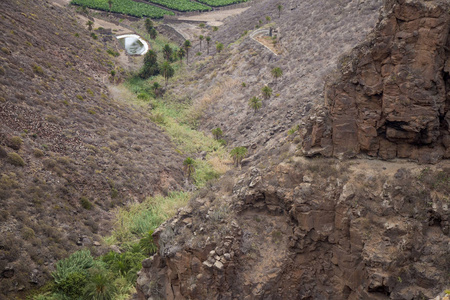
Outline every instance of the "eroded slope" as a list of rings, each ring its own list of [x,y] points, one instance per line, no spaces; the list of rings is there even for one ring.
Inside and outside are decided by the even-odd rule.
[[[87,30],[79,26],[76,20],[64,9],[44,1],[8,1],[1,1],[0,73],[0,291],[4,294],[41,285],[50,274],[54,262],[85,246],[96,252],[100,250],[101,235],[111,230],[111,209],[156,193],[164,194],[173,189],[178,189],[183,179],[181,158],[170,141],[157,126],[150,122],[148,115],[123,102],[114,100],[109,97],[105,83],[114,65],[103,44],[91,38]]]

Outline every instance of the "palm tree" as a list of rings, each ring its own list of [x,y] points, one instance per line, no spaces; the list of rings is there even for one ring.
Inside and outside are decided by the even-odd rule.
[[[184,48],[186,52],[187,62],[188,65],[189,53],[189,49],[191,48],[191,44],[190,40],[185,40],[185,41],[183,45]]]
[[[192,158],[188,157],[184,160],[183,164],[185,173],[187,174],[187,180],[189,180],[190,179],[192,174],[193,174],[195,170],[195,165],[194,167],[195,162]]]
[[[86,24],[88,26],[88,30],[91,31],[92,31],[94,23],[93,21],[89,20],[88,20]]]
[[[144,65],[139,75],[141,78],[146,79],[152,76],[159,74],[159,67],[157,61],[157,54],[154,50],[150,50],[145,54],[144,61]]]
[[[230,153],[230,154],[233,158],[234,163],[241,169],[242,165],[242,161],[245,157],[247,154],[247,148],[242,146],[241,147],[237,147],[233,149]]]
[[[204,38],[204,36],[202,35],[199,36],[200,46],[200,52],[202,47],[202,42]]]
[[[262,105],[262,100],[255,96],[253,97],[249,100],[249,105],[253,110],[254,108],[255,114],[259,108],[260,109]]]
[[[277,8],[279,12],[279,19],[281,16],[281,12],[283,8],[283,7],[280,3],[279,5],[278,3]]]
[[[174,75],[174,70],[170,64],[169,62],[165,61],[161,67],[161,72],[165,79],[165,85],[167,86],[169,78],[173,77]]]
[[[224,45],[221,43],[217,43],[216,45],[216,49],[218,52],[219,53],[224,49]]]
[[[162,51],[163,51],[163,55],[166,60],[169,61],[172,55],[173,51],[173,50],[170,46],[169,44],[165,44]]]
[[[109,14],[111,14],[112,7],[113,1],[112,0],[108,0],[109,10]]]
[[[264,97],[266,99],[270,98],[272,94],[272,89],[266,85],[261,89],[263,90],[261,90]]]
[[[150,34],[150,32],[153,27],[154,26],[152,21],[150,20],[152,19],[147,18],[145,21],[145,27],[148,33]]]
[[[186,52],[185,51],[183,48],[180,48],[177,53],[177,57],[178,56],[180,60],[180,64],[182,64],[182,60],[185,55]]]
[[[211,38],[212,37],[208,36],[206,37],[207,47],[207,53],[209,56],[209,49]]]
[[[278,67],[276,67],[271,70],[272,77],[273,76],[275,78],[275,82],[277,82],[278,77],[279,78],[283,75],[283,71]]]
[[[100,300],[110,300],[115,299],[115,295],[117,291],[116,287],[113,283],[112,276],[108,273],[97,270],[90,276],[90,280],[84,289],[84,293],[83,298],[85,299]]]

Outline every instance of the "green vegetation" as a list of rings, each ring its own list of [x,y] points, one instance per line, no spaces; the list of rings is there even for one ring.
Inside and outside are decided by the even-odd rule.
[[[284,7],[280,4],[278,4],[277,7],[277,9],[279,13],[279,19],[281,16],[281,12],[283,8]]]
[[[247,148],[242,146],[241,147],[237,147],[233,149],[232,150],[230,153],[236,166],[242,167],[242,161],[245,157],[247,154]]]
[[[191,47],[192,46],[190,40],[185,40],[184,44],[183,45],[184,48],[186,53],[187,64],[189,64],[189,50]]]
[[[219,54],[224,48],[224,45],[221,43],[217,43],[216,45],[216,49]]]
[[[112,0],[111,12],[120,13],[132,16],[138,17],[142,17],[161,18],[165,15],[174,15],[173,12],[156,7],[155,6],[130,0]],[[71,4],[82,6],[105,11],[109,11],[109,6],[107,1],[101,0],[72,0]]]
[[[16,166],[21,166],[21,167],[25,166],[25,162],[22,157],[18,154],[14,152],[11,152],[7,154],[8,160],[9,163]]]
[[[211,131],[215,139],[218,140],[223,136],[223,130],[222,132],[221,128],[218,127],[216,128]]]
[[[198,0],[198,2],[204,3],[208,5],[216,7],[220,6],[224,6],[232,4],[242,3],[247,1],[249,0]]]
[[[276,67],[271,70],[272,77],[273,76],[275,78],[275,82],[277,82],[278,77],[279,78],[283,75],[283,71],[278,67]]]
[[[265,85],[262,89],[261,91],[262,91],[263,96],[265,99],[269,99],[271,96],[273,91],[272,90],[269,86]]]
[[[86,22],[86,26],[88,26],[88,30],[91,31],[92,31],[94,23],[93,21],[89,20]]]
[[[183,164],[185,173],[186,173],[188,181],[190,179],[192,174],[194,173],[195,169],[195,162],[192,158],[188,157],[184,160]]]
[[[167,86],[169,78],[172,78],[174,75],[175,71],[172,66],[171,66],[169,62],[165,61],[161,67],[161,74],[164,76],[165,80],[165,85]]]
[[[206,37],[207,47],[207,53],[209,56],[209,50],[211,38],[212,37],[208,36]]]
[[[176,10],[184,12],[189,11],[207,11],[211,10],[211,8],[202,4],[196,2],[192,2],[188,0],[175,0],[177,1],[171,0],[145,0],[152,3],[159,4],[166,7]]]
[[[249,100],[249,105],[253,110],[254,108],[255,114],[262,106],[262,102],[260,98],[259,100],[259,98],[255,96],[253,97]]]
[[[92,203],[85,197],[81,197],[80,199],[80,203],[83,208],[88,210],[92,209]]]
[[[23,143],[22,139],[18,136],[12,136],[14,137],[10,137],[7,141],[7,146],[15,150],[19,150],[21,147]]]
[[[160,71],[157,60],[157,54],[154,50],[150,50],[145,54],[144,61],[144,65],[139,75],[142,79],[146,79],[159,74]]]

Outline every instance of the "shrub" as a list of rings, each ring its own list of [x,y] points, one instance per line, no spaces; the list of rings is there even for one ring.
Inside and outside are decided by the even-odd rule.
[[[19,150],[21,147],[23,143],[22,139],[18,136],[12,136],[14,137],[10,137],[7,142],[8,147],[9,147],[15,150]]]
[[[14,152],[12,152],[7,154],[8,158],[8,162],[13,165],[17,166],[21,166],[21,167],[25,166],[25,162],[22,157],[18,154]]]
[[[42,150],[35,148],[33,150],[33,155],[37,158],[43,157],[44,156],[44,152]]]
[[[64,283],[66,279],[70,274],[78,272],[84,272],[90,268],[94,265],[94,260],[89,250],[82,250],[74,253],[66,259],[61,260],[56,263],[56,271],[52,273],[55,283],[57,286]]]
[[[154,242],[153,237],[152,235],[154,231],[152,230],[150,230],[145,237],[140,240],[139,242],[139,246],[140,246],[142,251],[147,255],[152,255],[158,251],[157,246]]]
[[[83,208],[88,210],[92,209],[92,205],[93,206],[91,202],[85,197],[81,197],[80,199],[80,203]]]
[[[215,139],[218,140],[223,136],[223,130],[222,132],[221,128],[218,127],[216,128],[211,131]]]
[[[61,292],[63,293],[71,299],[77,299],[82,295],[83,287],[87,284],[88,280],[87,279],[87,275],[83,272],[76,271],[76,272],[69,273],[61,282],[56,285],[56,290]]]
[[[39,66],[35,64],[32,67],[33,71],[37,74],[39,75],[43,75],[44,73],[42,67]]]

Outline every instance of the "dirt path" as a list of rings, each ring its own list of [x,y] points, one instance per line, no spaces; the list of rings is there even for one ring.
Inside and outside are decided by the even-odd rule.
[[[215,11],[203,13],[197,15],[191,16],[181,16],[177,19],[179,20],[188,21],[202,21],[211,26],[219,26],[223,25],[223,20],[228,17],[232,16],[237,15],[247,10],[250,7],[245,7],[247,8],[241,8],[226,10]]]

